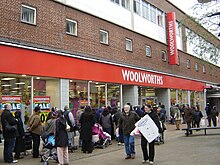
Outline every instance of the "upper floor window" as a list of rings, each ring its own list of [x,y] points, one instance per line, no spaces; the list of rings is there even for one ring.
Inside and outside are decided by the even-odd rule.
[[[117,4],[119,4],[119,0],[111,0],[111,2],[113,2]]]
[[[151,47],[147,45],[145,45],[146,51],[146,56],[151,57]]]
[[[206,67],[207,66],[203,65],[203,73],[206,73]]]
[[[130,4],[130,0],[122,0],[122,2],[121,2],[123,7],[130,10],[131,9]]]
[[[161,55],[162,61],[166,61],[167,59],[166,55],[166,51],[161,51]]]
[[[35,26],[36,22],[36,8],[31,7],[26,5],[22,5],[21,10],[21,21],[27,23],[34,24]]]
[[[156,7],[155,7],[151,5],[150,8],[150,21],[154,22],[155,24],[156,22]]]
[[[66,33],[69,34],[77,36],[77,22],[73,20],[69,19],[66,19]]]
[[[163,17],[163,12],[161,10],[157,9],[157,21],[158,25],[163,27],[164,26]]]
[[[198,67],[198,63],[195,63],[195,69],[198,73],[199,68]]]
[[[139,11],[141,11],[140,8],[140,0],[133,0],[133,8],[135,13],[139,15],[142,13]]]
[[[100,43],[107,44],[108,44],[108,32],[103,30],[100,30]]]
[[[178,22],[176,22],[176,35],[181,36],[181,30],[180,23]]]
[[[186,63],[188,69],[189,67],[190,69],[190,61],[191,60],[187,59],[187,65]]]
[[[149,4],[144,0],[142,0],[142,13],[143,17],[147,19],[148,21],[149,19]]]
[[[132,40],[127,38],[126,39],[126,50],[128,51],[132,51],[133,50],[132,46],[133,48],[132,44]]]

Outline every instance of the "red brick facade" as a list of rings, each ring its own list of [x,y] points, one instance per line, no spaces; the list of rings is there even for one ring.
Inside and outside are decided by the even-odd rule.
[[[220,73],[220,68],[212,65],[205,62],[206,68],[206,74],[204,74],[202,70],[204,63],[203,61],[179,50],[180,65],[176,66],[170,65],[166,62],[162,61],[161,56],[161,50],[167,51],[167,45],[141,35],[134,32],[101,19],[66,6],[49,0],[8,0],[10,1],[2,0],[0,8],[1,17],[0,26],[0,40],[6,40],[16,42],[27,45],[38,46],[53,50],[54,49],[59,51],[85,55],[94,58],[103,59],[109,61],[113,61],[116,63],[121,63],[167,73],[216,83],[220,83],[220,75],[216,73]],[[31,25],[21,22],[21,5],[24,4],[37,8],[37,16],[36,25]],[[78,25],[78,36],[73,36],[66,34],[66,17],[77,21]],[[153,4],[157,5],[161,9],[166,12],[174,9],[177,14],[177,19],[184,17],[184,13],[180,12],[166,1],[162,7],[159,2],[151,0]],[[100,44],[99,39],[99,32],[100,28],[109,32],[109,45]],[[125,51],[125,37],[133,40],[133,52]],[[145,45],[151,46],[152,52],[152,57],[146,57],[145,53]],[[186,66],[187,59],[190,59],[191,67],[189,70]],[[199,63],[199,71],[195,71],[195,63]]]

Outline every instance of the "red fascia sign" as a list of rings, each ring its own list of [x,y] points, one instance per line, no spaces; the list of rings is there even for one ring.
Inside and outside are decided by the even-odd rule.
[[[167,26],[168,42],[168,47],[169,63],[171,65],[177,65],[179,64],[178,55],[176,39],[176,24],[175,13],[173,12],[169,12],[171,13],[167,13]]]
[[[203,91],[205,84],[201,82],[162,74],[141,70],[116,65],[93,61],[76,58],[62,55],[43,52],[20,48],[0,45],[0,55],[2,61],[10,61],[10,68],[7,62],[1,63],[0,72],[5,73],[23,74],[35,76],[42,76],[71,79],[101,82],[111,83],[126,84],[142,86],[149,86],[163,88],[168,88],[188,90]]]

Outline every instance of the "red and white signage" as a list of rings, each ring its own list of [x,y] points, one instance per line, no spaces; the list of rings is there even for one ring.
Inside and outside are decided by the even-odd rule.
[[[167,13],[167,25],[168,41],[168,49],[169,61],[170,65],[175,65],[179,64],[178,55],[176,39],[176,24],[175,13],[173,12],[169,12],[171,13]]]
[[[21,110],[21,96],[2,96],[2,107],[4,110],[4,106],[7,104],[11,104],[12,108],[12,110]]]
[[[34,96],[34,107],[38,106],[42,109],[40,110],[50,110],[50,96]]]
[[[6,61],[10,60],[10,68],[7,63],[1,63],[0,72],[5,73],[23,74],[37,76],[47,76],[52,77],[74,79],[81,80],[102,82],[124,84],[128,84],[142,86],[150,86],[154,87],[167,88],[188,90],[203,91],[205,84],[201,82],[197,81],[190,80],[167,75],[154,73],[152,72],[135,69],[115,65],[92,61],[75,58],[71,57],[48,53],[19,48],[0,45],[0,55],[2,61]]]

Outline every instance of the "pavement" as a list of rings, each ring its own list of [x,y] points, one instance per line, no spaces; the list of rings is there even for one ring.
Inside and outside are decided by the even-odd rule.
[[[195,131],[192,136],[185,136],[184,131],[180,130],[176,130],[174,125],[167,125],[167,129],[165,132],[165,144],[155,145],[155,165],[220,165],[220,130],[207,130],[207,135],[204,135],[204,131]],[[136,158],[134,159],[125,160],[125,153],[124,146],[118,146],[114,140],[113,144],[103,149],[96,148],[91,154],[82,153],[80,149],[79,149],[72,153],[69,153],[70,165],[118,165],[138,165],[142,164],[142,153],[140,143],[140,138],[136,136]],[[39,165],[43,164],[40,159],[31,157],[31,150],[28,155],[23,159],[20,159],[17,165]],[[0,144],[0,165],[6,165],[3,160],[3,144]],[[50,159],[49,164],[53,165],[58,164],[54,161]],[[186,127],[186,125],[182,125],[182,129]]]

